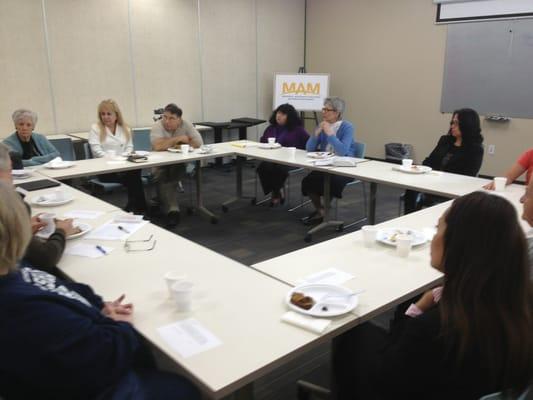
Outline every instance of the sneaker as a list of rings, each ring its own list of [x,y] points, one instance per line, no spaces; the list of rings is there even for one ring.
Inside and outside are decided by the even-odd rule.
[[[180,220],[180,212],[178,211],[170,211],[167,215],[167,217],[166,226],[170,228],[176,227],[179,224]]]

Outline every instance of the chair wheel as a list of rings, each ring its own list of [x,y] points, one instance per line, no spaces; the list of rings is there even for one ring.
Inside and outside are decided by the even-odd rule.
[[[224,205],[221,207],[223,212],[226,213],[229,211],[228,207]]]
[[[312,235],[310,234],[306,234],[304,238],[304,240],[306,243],[310,243],[312,240]]]
[[[257,200],[255,197],[251,199],[251,205],[255,206],[257,204]]]
[[[210,220],[211,224],[217,224],[218,222],[218,218],[214,217],[211,217]]]
[[[336,228],[337,233],[338,232],[343,232],[344,228],[344,225],[342,224],[340,225]]]

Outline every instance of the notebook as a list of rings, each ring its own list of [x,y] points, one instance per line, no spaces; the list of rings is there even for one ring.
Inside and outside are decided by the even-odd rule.
[[[60,183],[55,181],[45,179],[41,180],[40,180],[22,183],[15,185],[17,188],[21,188],[26,190],[27,191],[33,191],[43,189],[60,186]]]

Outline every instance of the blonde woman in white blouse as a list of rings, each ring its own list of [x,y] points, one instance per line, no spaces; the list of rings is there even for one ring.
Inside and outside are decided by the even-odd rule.
[[[133,152],[132,132],[124,120],[118,104],[114,100],[108,99],[101,102],[98,106],[98,122],[92,125],[89,135],[89,143],[93,157],[99,158],[105,156],[107,152],[113,151],[116,155],[120,155],[125,152]],[[128,196],[128,202],[125,209],[137,213],[144,213],[146,210],[146,203],[144,191],[141,178],[141,169],[130,171],[100,175],[99,179],[104,182],[118,182],[122,184],[127,188]]]

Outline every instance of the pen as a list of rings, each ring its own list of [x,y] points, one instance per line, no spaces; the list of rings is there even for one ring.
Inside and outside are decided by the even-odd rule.
[[[103,255],[107,255],[107,251],[101,246],[100,245],[96,245],[96,249],[102,253]]]
[[[132,233],[123,227],[119,225],[118,228],[120,230],[128,234]]]

